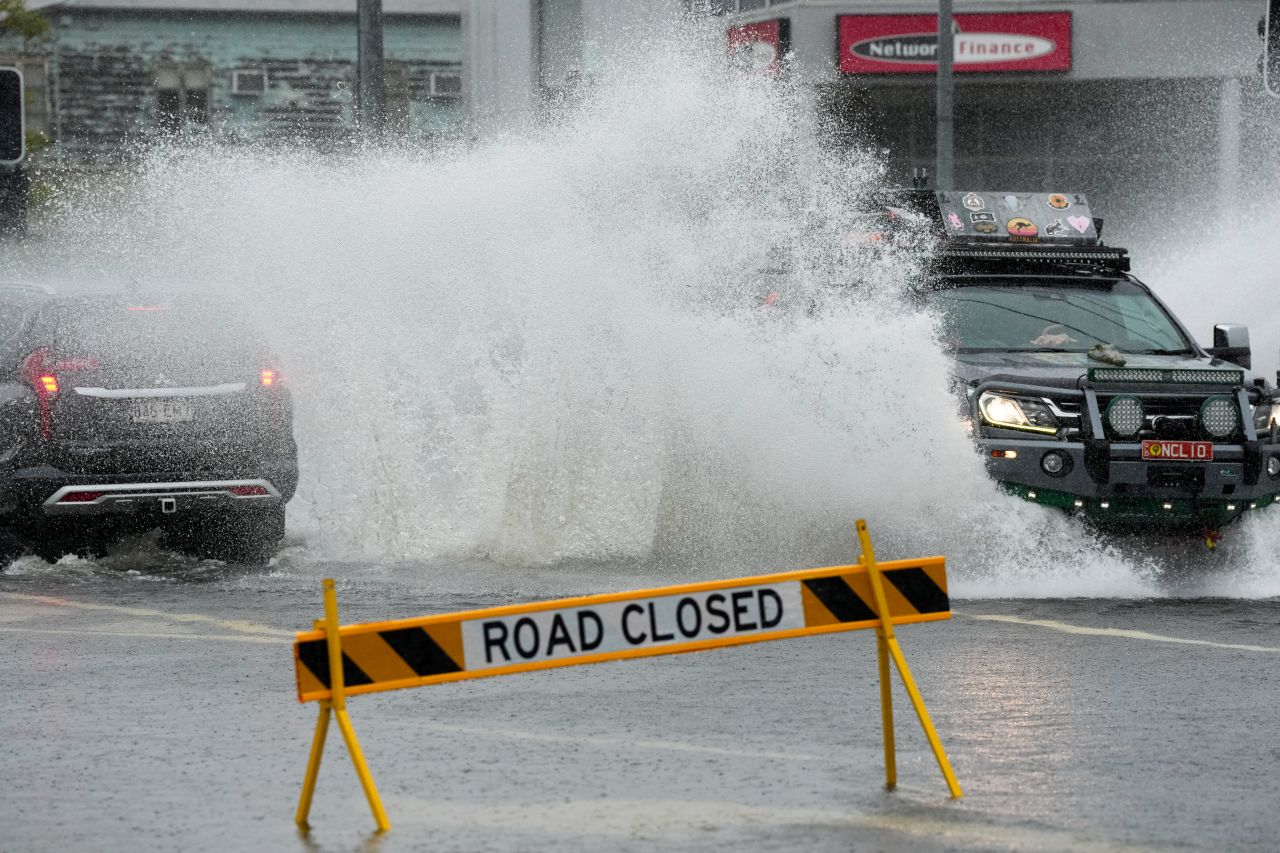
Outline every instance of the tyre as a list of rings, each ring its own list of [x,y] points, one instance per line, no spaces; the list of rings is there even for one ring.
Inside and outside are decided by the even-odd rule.
[[[55,563],[65,556],[70,555],[92,560],[105,556],[110,545],[120,538],[119,530],[110,525],[94,524],[75,526],[41,520],[23,522],[0,534],[0,557],[7,557],[9,551],[15,544],[19,545],[28,553],[34,554],[49,563]]]
[[[0,527],[0,571],[4,571],[12,563],[29,550],[15,532],[7,527]]]

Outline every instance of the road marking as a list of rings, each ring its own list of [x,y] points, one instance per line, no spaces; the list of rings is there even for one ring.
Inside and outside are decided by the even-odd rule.
[[[174,622],[199,623],[212,624],[232,631],[263,636],[294,638],[294,632],[242,620],[229,620],[201,614],[183,613],[174,613],[160,610],[75,601],[56,597],[7,592],[0,593],[0,597],[12,600],[78,609],[104,611],[151,619],[161,619]]]
[[[1138,630],[1111,628],[1098,628],[1074,625],[1054,620],[1039,620],[1007,615],[987,614],[970,614],[953,611],[954,615],[981,621],[1003,622],[1044,628],[1070,634],[1113,637],[1163,643],[1204,646],[1213,648],[1270,653],[1280,653],[1280,648],[1242,644],[1233,644],[1168,636]]]
[[[176,639],[276,645],[282,645],[283,641],[274,637],[246,635],[213,635],[152,632],[118,631],[0,627],[0,633],[25,633],[29,634],[103,636],[110,637]]]

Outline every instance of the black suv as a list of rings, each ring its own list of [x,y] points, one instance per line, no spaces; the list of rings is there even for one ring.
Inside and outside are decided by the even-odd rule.
[[[956,379],[988,469],[1006,490],[1038,503],[1060,507],[1108,526],[1180,527],[1203,531],[1212,546],[1221,526],[1280,502],[1280,391],[1252,373],[1247,328],[1233,323],[1214,327],[1215,347],[1205,350],[1144,284],[1130,274],[1127,251],[1100,242],[1101,220],[1092,215],[1084,195],[1060,193],[941,192],[903,196],[914,205],[908,212],[939,240],[932,269],[919,293],[941,315],[940,336],[956,359]]]
[[[59,297],[31,287],[0,285],[0,523],[9,535],[11,551],[20,546],[51,560],[68,553],[97,553],[119,538],[160,527],[165,544],[191,553],[241,562],[263,562],[277,551],[284,534],[285,507],[297,483],[297,453],[292,431],[292,405],[277,364],[257,334],[217,300],[198,297],[125,294]]]

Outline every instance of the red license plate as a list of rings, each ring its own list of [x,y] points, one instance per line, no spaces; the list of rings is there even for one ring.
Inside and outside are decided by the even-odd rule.
[[[1141,444],[1141,455],[1143,460],[1162,461],[1204,462],[1213,460],[1213,443],[1205,441],[1174,441],[1144,440]]]

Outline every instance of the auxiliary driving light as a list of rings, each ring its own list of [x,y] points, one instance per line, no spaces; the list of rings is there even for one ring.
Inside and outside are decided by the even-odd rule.
[[[1280,456],[1275,456],[1273,455],[1268,458],[1266,465],[1267,474],[1270,478],[1275,479],[1280,476]]]
[[[1068,473],[1071,467],[1071,458],[1066,454],[1056,450],[1047,452],[1041,458],[1040,463],[1042,470],[1050,476],[1059,477]]]
[[[1200,418],[1201,426],[1208,435],[1215,438],[1224,438],[1234,433],[1239,424],[1239,413],[1236,401],[1226,396],[1214,396],[1205,400],[1200,409]]]
[[[1136,436],[1143,426],[1144,420],[1144,408],[1140,399],[1131,395],[1121,395],[1112,399],[1106,408],[1106,418],[1113,432],[1120,437],[1129,437]]]

